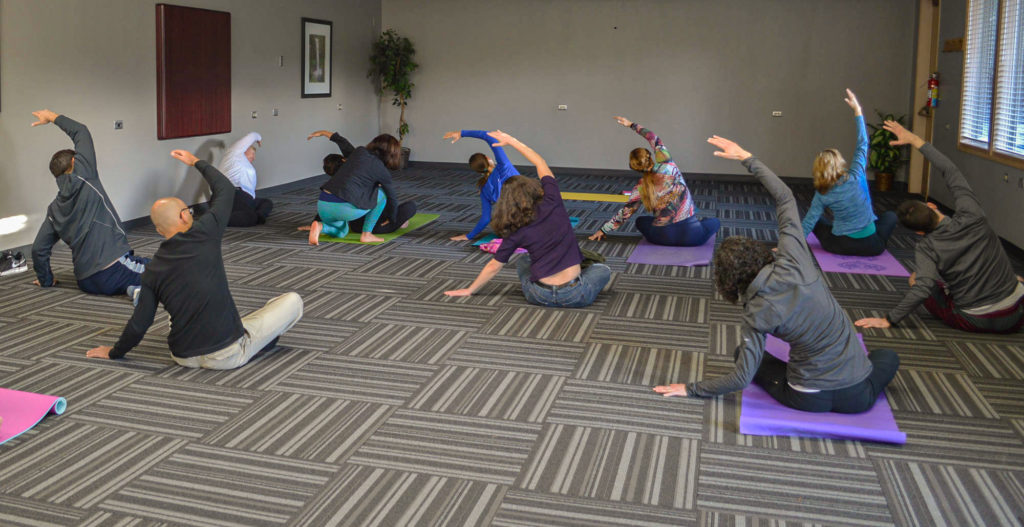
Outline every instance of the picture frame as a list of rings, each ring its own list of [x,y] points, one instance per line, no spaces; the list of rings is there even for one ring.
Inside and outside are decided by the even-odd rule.
[[[332,91],[332,67],[333,63],[332,48],[332,22],[328,21],[302,17],[301,22],[302,29],[301,60],[301,98],[320,98],[331,97]]]

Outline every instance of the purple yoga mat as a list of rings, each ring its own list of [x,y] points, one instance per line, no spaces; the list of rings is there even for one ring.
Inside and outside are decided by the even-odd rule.
[[[902,444],[906,444],[906,434],[900,431],[893,416],[891,408],[884,393],[880,394],[874,406],[869,411],[859,414],[818,413],[804,412],[786,407],[772,398],[768,393],[758,386],[751,384],[743,390],[741,401],[740,433],[752,435],[779,435],[858,440]],[[765,349],[778,359],[788,361],[789,344],[768,334]],[[863,348],[863,338],[858,333],[858,338]]]
[[[66,400],[60,397],[0,388],[0,432],[0,444],[16,437],[34,426],[50,413],[58,415],[63,413],[66,407]]]
[[[881,275],[903,277],[909,277],[910,273],[887,251],[877,256],[847,256],[830,253],[824,250],[815,235],[811,233],[806,240],[809,247],[816,258],[823,272]]]
[[[682,247],[655,245],[642,238],[627,260],[628,263],[681,266],[707,266],[711,261],[714,250],[716,235],[713,235],[704,245],[693,247]]]

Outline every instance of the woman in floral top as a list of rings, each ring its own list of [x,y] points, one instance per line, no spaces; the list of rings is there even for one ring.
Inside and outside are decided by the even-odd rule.
[[[649,242],[659,245],[676,246],[701,246],[718,231],[721,222],[715,217],[699,219],[695,216],[696,210],[694,201],[681,172],[659,137],[649,130],[622,117],[615,117],[618,123],[632,129],[649,141],[655,153],[653,159],[650,151],[644,148],[637,148],[630,152],[629,167],[644,175],[631,192],[628,203],[597,231],[591,236],[590,240],[601,240],[611,231],[617,229],[642,205],[654,215],[636,218],[636,227]]]

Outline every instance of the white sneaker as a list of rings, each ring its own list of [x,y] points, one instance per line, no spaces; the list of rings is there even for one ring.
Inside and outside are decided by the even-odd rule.
[[[0,257],[0,276],[5,276],[20,273],[28,270],[27,262],[21,252],[12,254],[11,251],[5,251]]]
[[[134,306],[137,306],[140,294],[141,288],[140,286],[134,286],[127,286],[127,294],[132,300]]]

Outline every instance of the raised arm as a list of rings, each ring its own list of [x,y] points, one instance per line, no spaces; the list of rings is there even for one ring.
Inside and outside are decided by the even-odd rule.
[[[658,163],[673,163],[672,156],[659,137],[649,129],[643,127],[637,123],[630,121],[623,117],[616,116],[615,118],[618,123],[631,129],[647,140],[650,144],[655,153],[655,161]]]
[[[319,130],[311,133],[307,138],[307,141],[315,137],[327,137],[338,146],[343,156],[347,158],[354,152],[355,148],[348,140],[336,132],[332,132],[325,130]]]
[[[849,167],[848,174],[859,179],[862,185],[866,185],[866,168],[869,146],[869,142],[861,107],[854,93],[848,89],[846,89],[847,96],[844,100],[851,108],[854,112],[857,137],[857,142],[855,151]]]
[[[261,144],[262,139],[260,134],[256,132],[250,132],[229,146],[225,152],[225,158],[229,155],[242,155],[254,144],[259,143]]]
[[[555,177],[543,158],[532,149],[517,139],[499,130],[494,131],[487,134],[497,140],[492,146],[510,146],[515,149],[537,168],[538,178],[551,177]]]
[[[96,155],[93,141],[91,134],[86,126],[63,115],[59,115],[49,110],[45,109],[31,113],[38,119],[32,125],[33,127],[47,124],[51,122],[55,124],[70,137],[73,141],[78,172],[89,179],[96,178]]]
[[[504,150],[501,146],[497,146],[498,140],[490,136],[487,131],[479,130],[461,130],[458,137],[470,137],[480,139],[486,141],[491,148],[494,155],[496,166],[510,166],[511,163]]]
[[[234,197],[234,186],[218,169],[206,161],[200,160],[188,151],[182,150],[175,150],[171,152],[171,156],[185,164],[196,168],[207,182],[211,189],[210,210],[195,221],[201,223],[215,223],[210,229],[219,235],[226,229],[233,205]]]

